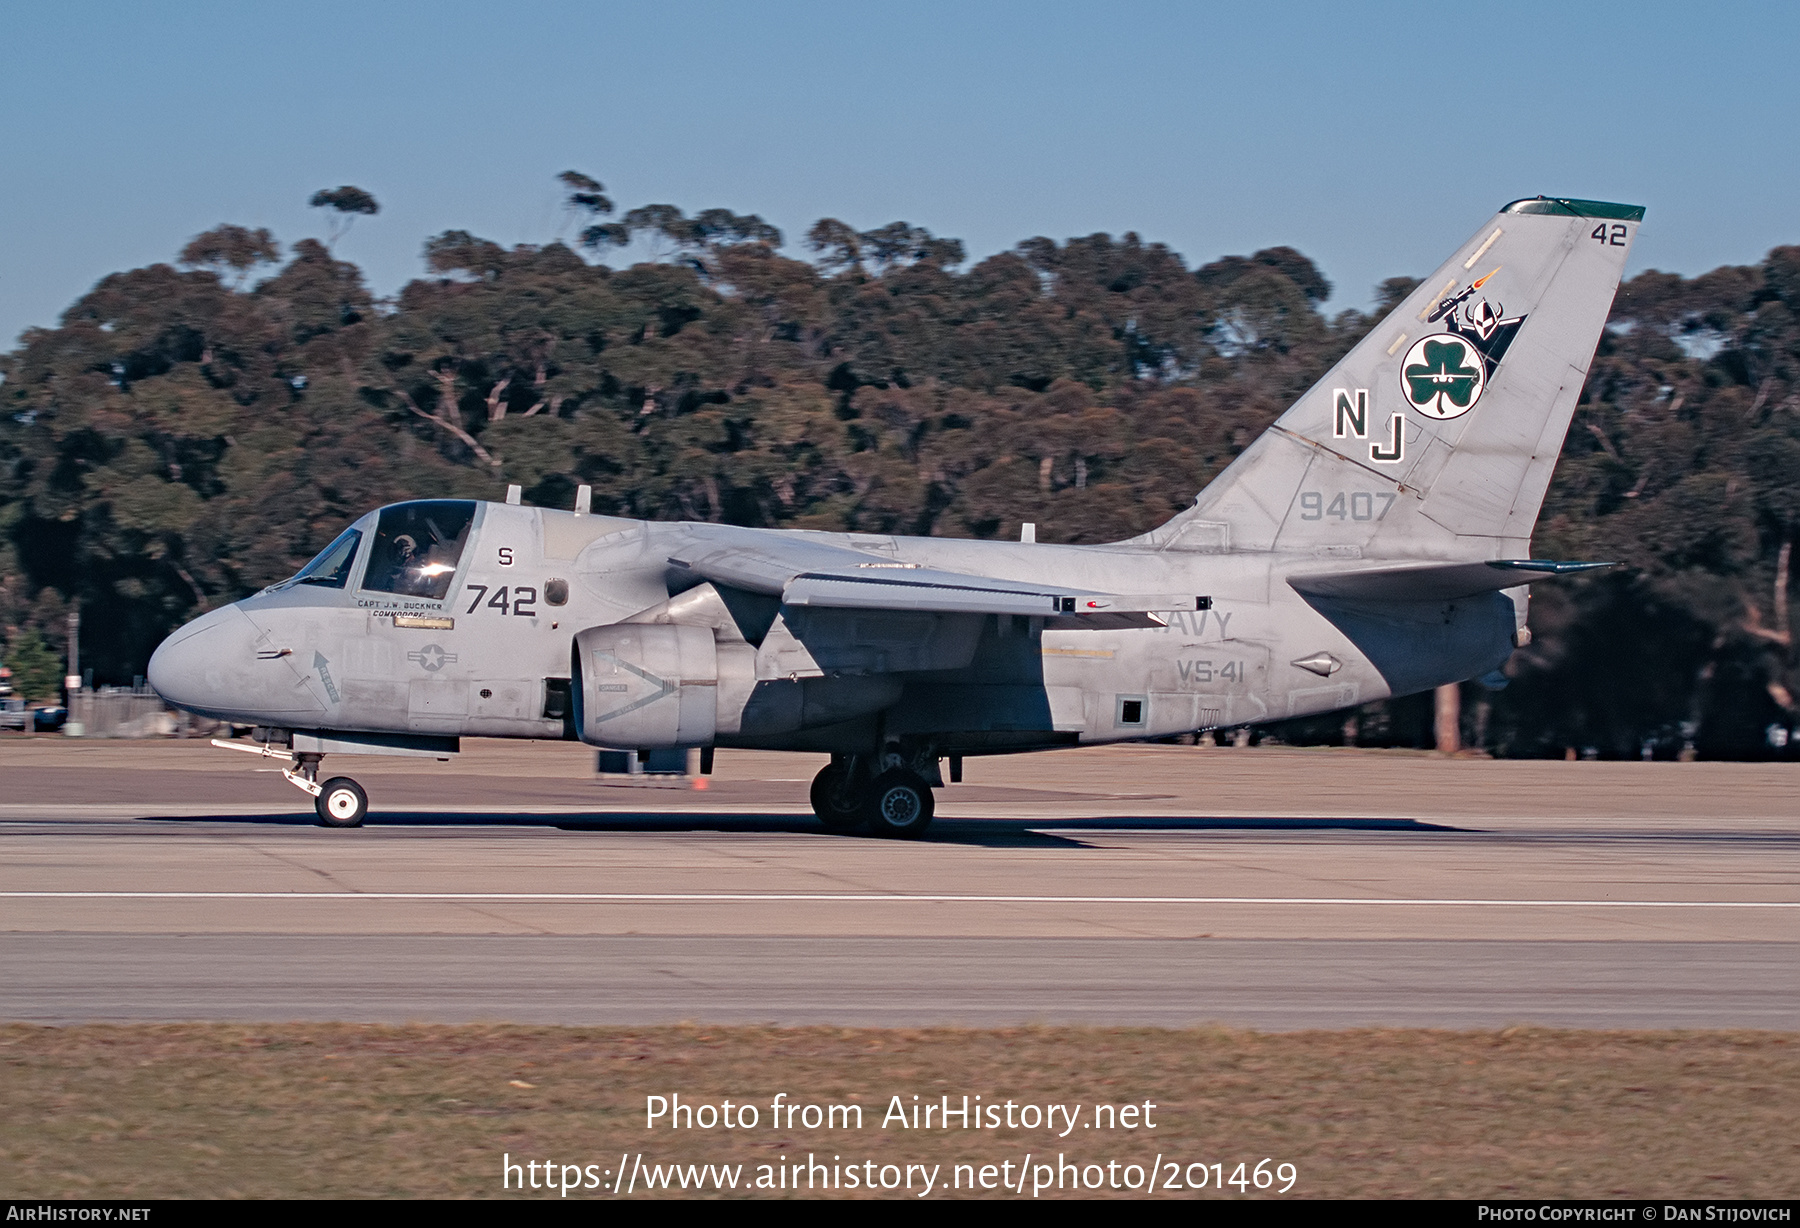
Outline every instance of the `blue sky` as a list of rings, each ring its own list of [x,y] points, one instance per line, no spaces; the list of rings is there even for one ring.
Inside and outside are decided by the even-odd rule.
[[[1310,255],[1338,288],[1331,306],[1365,306],[1381,277],[1426,272],[1505,200],[1543,192],[1648,205],[1632,265],[1692,272],[1758,260],[1772,245],[1800,242],[1799,6],[1775,4],[1185,4],[835,3],[666,5],[542,2],[131,4],[0,0],[0,183],[0,347],[28,325],[47,324],[106,272],[170,259],[191,236],[223,221],[270,228],[288,243],[326,228],[304,202],[318,188],[356,183],[382,202],[338,247],[386,294],[419,273],[427,236],[458,227],[506,244],[553,240],[564,222],[555,174],[574,167],[602,179],[621,209],[652,201],[759,213],[785,230],[792,254],[813,219],[833,215],[864,229],[899,218],[963,240],[978,258],[1027,238],[1135,230],[1199,262],[1285,242]]]

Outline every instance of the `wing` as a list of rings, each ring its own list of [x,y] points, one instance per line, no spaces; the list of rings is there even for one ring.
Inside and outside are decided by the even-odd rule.
[[[1406,566],[1288,577],[1288,584],[1302,595],[1383,601],[1447,601],[1510,588],[1540,580],[1616,566],[1607,562],[1566,562],[1546,560],[1494,560],[1482,562]]]
[[[954,572],[871,556],[867,553],[803,539],[764,538],[727,547],[703,546],[688,557],[670,557],[669,564],[710,581],[780,598],[786,605],[827,608],[981,614],[1009,614],[1059,618],[1064,625],[1099,626],[1160,625],[1150,614],[1208,608],[1210,599],[1194,595],[1117,594]]]

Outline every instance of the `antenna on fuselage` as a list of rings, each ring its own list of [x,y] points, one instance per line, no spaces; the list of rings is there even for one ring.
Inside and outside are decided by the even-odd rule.
[[[574,515],[586,515],[590,513],[592,500],[592,487],[588,485],[580,485],[577,489],[574,508]]]
[[[505,502],[510,505],[519,505],[522,501],[522,486],[514,484],[508,486],[506,491]]]

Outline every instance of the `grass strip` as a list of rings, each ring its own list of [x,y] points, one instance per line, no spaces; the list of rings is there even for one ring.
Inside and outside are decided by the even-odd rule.
[[[958,1166],[1034,1163],[1118,1164],[1102,1188],[1061,1189],[1061,1196],[1142,1196],[1122,1185],[1130,1166],[1208,1164],[1226,1181],[1172,1197],[1255,1195],[1229,1183],[1239,1162],[1293,1163],[1299,1174],[1289,1197],[1794,1197],[1800,1186],[1800,1035],[1762,1032],[1609,1032],[1517,1028],[1496,1032],[1365,1030],[1268,1034],[1229,1029],[1035,1028],[905,1030],[683,1026],[647,1028],[188,1024],[66,1027],[0,1026],[6,1112],[0,1122],[0,1198],[563,1197],[556,1189],[502,1190],[502,1159],[593,1168],[601,1184],[568,1195],[606,1198],[623,1154],[638,1196],[716,1194],[707,1188],[647,1189],[644,1164],[743,1165],[738,1196],[848,1196],[843,1166],[879,1177],[882,1165],[940,1165],[932,1196],[1020,1197],[1018,1191],[949,1188]],[[987,1107],[1015,1103],[1013,1128],[904,1128],[882,1120],[893,1103],[960,1107],[965,1095]],[[678,1095],[683,1103],[756,1107],[755,1128],[646,1128],[646,1098]],[[862,1129],[772,1120],[776,1094],[787,1104],[861,1105]],[[837,1168],[837,1189],[749,1188],[808,1157]],[[1093,1126],[1093,1106],[1148,1103],[1155,1127]],[[1077,1105],[1075,1129],[1024,1126],[1024,1105]]]

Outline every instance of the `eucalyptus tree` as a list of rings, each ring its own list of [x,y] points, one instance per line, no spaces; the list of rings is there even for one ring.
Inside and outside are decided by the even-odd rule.
[[[226,270],[230,271],[233,289],[241,289],[251,270],[278,261],[280,253],[272,233],[266,228],[251,229],[231,224],[223,224],[197,236],[183,248],[178,258],[178,264],[194,268],[209,268],[223,276]]]
[[[322,189],[314,193],[308,202],[310,207],[330,210],[335,215],[331,222],[327,248],[334,248],[337,241],[347,233],[358,216],[376,215],[379,211],[379,205],[374,196],[363,189],[350,185],[344,185],[334,189]]]

